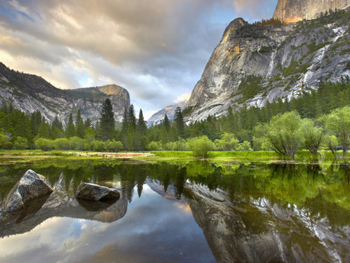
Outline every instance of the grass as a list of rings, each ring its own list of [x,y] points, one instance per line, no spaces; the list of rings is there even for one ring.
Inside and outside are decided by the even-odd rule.
[[[22,163],[35,161],[39,161],[47,159],[68,160],[114,160],[122,158],[129,158],[133,160],[137,160],[155,162],[161,161],[176,162],[185,162],[197,160],[191,151],[154,151],[150,152],[152,155],[147,154],[139,156],[124,156],[128,154],[118,153],[118,154],[103,152],[69,151],[62,151],[20,150],[14,150],[12,151],[0,151],[0,164],[15,163]],[[285,159],[272,151],[212,151],[206,160],[217,162],[226,162],[249,163],[253,162],[270,163],[288,162],[301,163],[313,163],[317,161],[324,163],[331,163],[334,161],[334,157],[330,151],[321,150],[316,157],[306,150],[299,150],[294,159]],[[341,161],[342,152],[338,151],[337,155]]]

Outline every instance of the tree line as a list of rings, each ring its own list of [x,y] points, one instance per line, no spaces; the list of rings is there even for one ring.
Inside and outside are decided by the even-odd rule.
[[[274,137],[272,133],[280,125],[289,126],[284,122],[292,119],[296,121],[297,148],[313,149],[313,153],[317,152],[314,143],[309,147],[309,137],[312,131],[323,135],[319,145],[324,145],[330,149],[329,145],[336,146],[342,145],[343,150],[348,148],[346,135],[332,126],[330,121],[325,121],[341,111],[343,116],[347,116],[348,106],[350,99],[350,78],[344,78],[340,83],[321,83],[317,91],[306,88],[304,93],[300,97],[289,100],[278,99],[272,103],[267,102],[265,106],[261,108],[243,106],[238,109],[229,108],[227,115],[218,118],[210,116],[205,120],[191,123],[186,126],[184,119],[190,110],[186,109],[182,112],[181,108],[176,108],[174,121],[170,121],[166,114],[159,125],[147,127],[141,108],[136,119],[134,106],[132,105],[124,110],[122,123],[115,123],[113,110],[110,100],[106,99],[101,106],[100,118],[94,125],[90,119],[83,120],[80,111],[76,109],[71,112],[65,125],[59,121],[57,115],[51,123],[46,120],[39,111],[27,114],[15,109],[11,103],[2,103],[0,110],[0,147],[6,149],[41,149],[45,150],[60,149],[104,151],[118,151],[122,150],[131,151],[158,150],[188,150],[206,144],[210,149],[225,150],[260,150],[273,149],[280,154],[287,156],[295,155],[295,146],[291,146],[283,154],[279,148],[286,148],[286,144],[278,145],[274,138],[286,136],[292,136],[282,132]],[[196,138],[202,143],[196,143],[192,138]],[[295,137],[288,138],[293,141]],[[268,133],[270,137],[266,137]]]

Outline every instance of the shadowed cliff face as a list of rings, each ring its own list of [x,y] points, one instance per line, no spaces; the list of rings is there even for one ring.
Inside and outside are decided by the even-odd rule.
[[[342,9],[346,8],[350,6],[350,0],[321,0],[323,1],[317,0],[279,0],[274,13],[273,18],[289,23],[300,21],[304,19],[312,19],[316,17],[320,16],[321,12],[325,13],[326,11],[328,12],[331,8],[334,12],[335,9]]]

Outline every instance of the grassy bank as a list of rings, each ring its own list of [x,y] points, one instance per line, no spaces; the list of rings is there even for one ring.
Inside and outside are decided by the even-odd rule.
[[[0,152],[0,163],[19,163],[37,161],[47,159],[76,160],[104,159],[108,160],[121,159],[131,159],[148,161],[153,162],[162,161],[181,162],[185,161],[196,160],[191,151],[163,151],[141,152],[120,152],[118,153],[102,152],[70,151],[52,151],[30,150],[16,150],[4,151],[4,150]],[[282,158],[273,151],[214,151],[210,153],[208,160],[215,162],[236,162],[240,163],[261,162],[265,163],[284,162],[307,163],[311,163],[316,161],[323,162],[333,162],[334,158],[331,152],[327,151],[320,151],[317,157],[304,150],[300,150],[296,155],[294,160],[286,160]],[[339,160],[341,160],[342,153],[338,151]]]

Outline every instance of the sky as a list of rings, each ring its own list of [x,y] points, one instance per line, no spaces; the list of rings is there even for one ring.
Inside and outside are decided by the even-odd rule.
[[[116,84],[128,90],[136,110],[142,109],[146,119],[159,110],[187,99],[202,73],[213,51],[219,42],[226,27],[234,18],[241,17],[250,22],[258,21],[272,17],[277,0],[72,0],[0,0],[0,62],[13,69],[23,72],[39,75],[58,88],[65,89],[72,89],[110,84]]]

